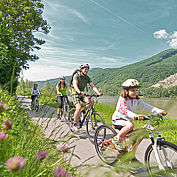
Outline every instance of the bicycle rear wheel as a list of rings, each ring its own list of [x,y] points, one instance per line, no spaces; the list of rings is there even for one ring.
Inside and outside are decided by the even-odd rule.
[[[37,102],[34,109],[35,109],[36,113],[39,109],[39,103]]]
[[[63,109],[62,118],[63,118],[65,123],[69,122],[68,121],[69,107],[69,105],[65,103],[64,102]]]
[[[159,177],[163,175],[164,176],[176,177],[177,175],[177,147],[175,144],[165,141],[158,141],[158,148],[157,146],[160,161],[163,169],[160,170],[159,164],[158,164],[155,156],[155,152],[152,144],[149,145],[145,153],[145,162],[148,173],[149,171],[150,176],[159,176]]]
[[[104,162],[110,165],[114,165],[118,158],[118,153],[115,152],[117,151],[113,151],[114,148],[112,144],[112,138],[117,135],[117,133],[111,126],[107,125],[102,125],[98,127],[95,134],[94,141],[96,151],[100,159]]]
[[[86,121],[86,132],[89,139],[92,144],[94,144],[94,138],[96,130],[99,126],[105,124],[105,122],[102,116],[97,112],[93,112],[91,115],[91,116],[88,117]]]
[[[68,113],[68,119],[66,119],[66,122],[71,132],[74,132],[73,126],[74,124],[74,114],[75,110],[72,106]],[[79,128],[79,127],[78,126],[78,128]]]

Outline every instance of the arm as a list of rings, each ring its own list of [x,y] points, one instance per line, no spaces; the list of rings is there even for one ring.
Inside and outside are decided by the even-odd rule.
[[[96,87],[93,83],[94,82],[90,82],[89,84],[95,93],[100,96],[103,94],[101,93],[100,93]]]
[[[142,108],[148,111],[156,114],[161,113],[166,115],[167,114],[166,111],[162,110],[151,105],[146,103],[140,99],[139,102],[139,104],[138,105]]]

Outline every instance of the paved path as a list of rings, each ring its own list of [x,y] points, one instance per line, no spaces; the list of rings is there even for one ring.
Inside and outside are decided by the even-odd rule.
[[[75,146],[75,149],[74,154],[75,154],[80,157],[80,159],[73,157],[71,161],[71,165],[74,167],[79,165],[85,161],[87,161],[83,164],[87,164],[96,166],[96,168],[92,169],[92,173],[86,174],[83,176],[104,176],[105,172],[109,171],[110,167],[104,164],[103,165],[100,159],[99,159],[97,155],[93,144],[91,144],[86,135],[85,128],[84,126],[81,130],[79,135],[75,135],[71,133],[70,132],[68,126],[63,122],[57,119],[56,108],[53,108],[48,106],[44,106],[40,105],[41,109],[36,113],[35,111],[31,111],[30,108],[30,99],[26,97],[20,96],[19,95],[19,100],[21,100],[22,104],[25,109],[29,110],[29,115],[32,119],[35,124],[39,125],[47,138],[56,139],[60,139],[66,135],[66,134],[73,135],[76,137],[72,143],[71,146]],[[144,155],[146,147],[150,142],[147,140],[143,140],[144,142],[140,144],[140,145],[137,150],[136,156],[139,161],[143,163]],[[140,169],[138,173],[134,176],[144,177],[149,176],[145,173],[144,172],[145,170]],[[101,164],[102,168],[97,168],[97,164]],[[123,176],[131,177],[134,175],[128,174]],[[117,175],[117,174],[112,175],[115,176],[122,176],[121,174]],[[61,144],[57,146],[60,148]]]

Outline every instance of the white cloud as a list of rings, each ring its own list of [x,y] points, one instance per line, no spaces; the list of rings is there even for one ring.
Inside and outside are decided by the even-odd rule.
[[[157,31],[153,33],[154,37],[158,39],[167,39],[168,37],[168,32],[167,34],[166,30],[162,29],[162,30]]]
[[[160,30],[153,33],[155,38],[160,39],[166,39],[167,40],[167,44],[172,48],[177,48],[177,31],[175,31],[171,34],[167,33],[166,30],[162,29],[164,30]]]
[[[175,48],[177,48],[177,37],[175,38],[174,38],[168,41],[170,47]]]
[[[46,80],[56,78],[62,75],[71,75],[72,73],[73,72],[69,69],[67,69],[65,68],[52,65],[53,66],[46,65],[42,65],[35,63],[31,63],[29,64],[30,68],[31,69],[25,70],[23,70],[23,76],[25,80],[27,79],[33,81],[42,80]]]

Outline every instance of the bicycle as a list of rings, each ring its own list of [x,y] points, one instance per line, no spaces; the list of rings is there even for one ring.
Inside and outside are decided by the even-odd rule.
[[[105,122],[103,118],[99,113],[95,111],[94,105],[92,103],[91,98],[94,97],[99,97],[99,95],[95,95],[93,94],[91,95],[87,95],[85,96],[89,97],[89,103],[87,103],[81,106],[82,109],[86,107],[85,106],[89,105],[89,106],[85,114],[80,116],[78,121],[79,121],[78,125],[78,129],[82,128],[83,125],[86,124],[86,133],[91,143],[94,143],[94,137],[96,129],[102,124],[105,124]],[[67,123],[71,132],[74,132],[73,128],[74,122],[74,118],[75,106],[70,106],[70,109],[68,113],[68,119],[66,123]],[[82,112],[81,113],[82,115]]]
[[[160,120],[164,120],[163,116],[161,114],[157,114],[159,115],[144,116],[144,120],[147,120],[146,124],[143,126],[128,133],[121,138],[121,142],[120,144],[122,145],[123,149],[119,151],[115,149],[113,144],[112,141],[113,137],[117,135],[117,134],[116,130],[112,127],[108,125],[101,125],[96,131],[94,141],[96,151],[100,159],[104,162],[110,165],[114,165],[119,158],[119,156],[120,156],[127,152],[129,153],[133,152],[136,148],[142,141],[144,137],[148,137],[147,135],[147,131],[149,132],[149,137],[151,141],[151,143],[147,148],[145,152],[145,158],[144,156],[145,164],[146,168],[151,177],[152,176],[157,172],[162,172],[168,174],[170,173],[172,176],[176,174],[177,174],[177,146],[174,144],[167,141],[161,136],[160,132],[156,132],[154,128],[159,122]],[[140,139],[133,143],[129,143],[131,136],[131,135],[135,134],[138,130],[144,130],[142,129],[147,130],[143,135]]]
[[[38,96],[35,96],[32,107],[32,110],[35,110],[37,112],[39,109],[39,105]]]

